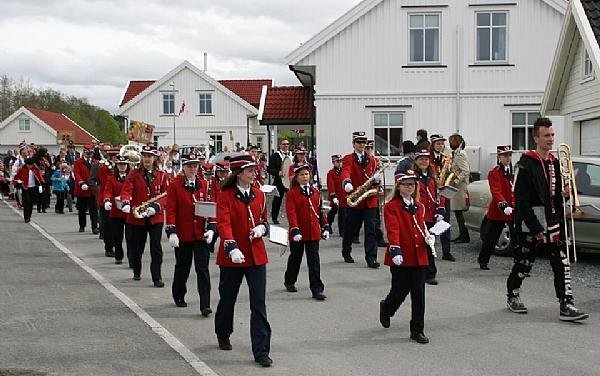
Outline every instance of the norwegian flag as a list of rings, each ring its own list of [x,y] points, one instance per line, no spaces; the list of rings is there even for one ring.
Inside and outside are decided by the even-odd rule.
[[[183,101],[178,115],[181,115],[185,110],[185,101]]]

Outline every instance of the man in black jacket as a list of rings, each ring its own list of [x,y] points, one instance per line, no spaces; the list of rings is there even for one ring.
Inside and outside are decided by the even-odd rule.
[[[273,224],[279,224],[278,218],[281,205],[284,196],[287,190],[283,184],[282,179],[288,179],[288,171],[282,171],[282,167],[286,158],[287,158],[291,161],[292,156],[289,152],[289,141],[283,138],[280,142],[280,149],[272,154],[269,159],[267,172],[274,178],[273,183],[277,188],[279,195],[274,196],[271,211],[271,216]]]
[[[514,187],[516,208],[515,223],[518,244],[515,250],[514,265],[507,281],[507,305],[510,310],[517,313],[527,313],[527,309],[520,299],[520,289],[523,279],[529,275],[537,252],[543,252],[548,255],[554,275],[554,284],[556,295],[560,302],[559,319],[565,321],[575,321],[587,319],[588,315],[578,310],[574,305],[574,300],[570,282],[570,268],[566,254],[563,213],[564,209],[564,198],[568,198],[570,192],[563,187],[559,160],[550,153],[554,142],[554,131],[551,121],[546,118],[538,118],[534,124],[533,132],[536,149],[523,154],[517,165]]]

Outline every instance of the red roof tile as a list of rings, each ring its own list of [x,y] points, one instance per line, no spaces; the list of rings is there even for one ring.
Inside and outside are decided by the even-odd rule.
[[[268,79],[255,79],[253,80],[219,80],[218,82],[233,92],[247,102],[257,108],[259,107],[262,88],[265,84],[268,88],[272,88],[272,80]]]
[[[121,102],[120,107],[124,105],[150,86],[156,81],[154,80],[134,80],[130,81],[126,91]]]
[[[296,86],[273,87],[268,90],[266,98],[262,121],[263,124],[310,124],[314,116],[314,108],[309,87]]]
[[[56,131],[65,131],[72,132],[73,136],[72,139],[76,145],[82,145],[91,143],[95,138],[88,133],[80,126],[63,114],[31,108],[27,108],[30,112]]]

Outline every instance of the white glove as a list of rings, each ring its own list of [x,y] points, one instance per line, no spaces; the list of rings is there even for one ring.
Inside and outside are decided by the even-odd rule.
[[[435,250],[435,235],[431,234],[427,234],[429,235],[426,235],[425,240],[426,244],[431,248],[432,254],[435,258],[437,258],[437,254]]]
[[[233,263],[240,264],[244,262],[245,262],[245,258],[242,252],[237,248],[234,248],[230,253],[230,257]]]
[[[104,207],[105,211],[111,211],[112,207],[112,203],[110,201],[106,201],[104,204]]]
[[[302,239],[302,235],[300,234],[296,234],[298,235],[293,236],[293,241],[296,242],[300,242]]]
[[[146,217],[150,217],[155,215],[156,214],[156,210],[151,206],[149,206],[146,211]]]
[[[20,184],[24,183],[23,182],[23,181],[19,179],[18,179],[14,181],[17,183]]]
[[[379,184],[381,182],[382,178],[382,177],[381,173],[377,173],[373,175],[373,179],[375,183]]]
[[[353,190],[354,189],[352,184],[350,183],[346,183],[344,186],[344,190],[348,193],[352,192]]]
[[[83,191],[87,191],[89,188],[89,186],[88,185],[84,183],[85,184],[82,184],[81,188]]]
[[[207,230],[204,234],[203,236],[206,243],[208,244],[212,243],[214,236],[214,231],[212,230]]]
[[[129,205],[123,205],[121,209],[122,212],[127,214],[130,213],[131,209],[131,206]]]
[[[266,233],[266,229],[264,225],[260,224],[252,229],[250,235],[252,239],[257,239],[262,237]]]
[[[170,235],[168,239],[169,241],[169,245],[174,248],[180,247],[179,246],[179,239],[177,235],[177,234],[174,233]]]
[[[513,212],[513,208],[509,207],[506,207],[503,211],[505,215],[511,215]]]
[[[440,214],[436,214],[435,217],[436,222],[438,222],[444,220],[444,216]]]
[[[334,205],[338,206],[339,204],[339,199],[337,198],[333,198],[332,201]]]
[[[322,232],[322,237],[324,240],[328,240],[330,236],[329,231],[326,230]]]
[[[38,189],[39,193],[43,193],[43,188],[41,185],[39,187],[38,185]]]
[[[399,266],[401,265],[403,261],[403,257],[401,255],[397,255],[392,258],[392,262],[397,266]]]

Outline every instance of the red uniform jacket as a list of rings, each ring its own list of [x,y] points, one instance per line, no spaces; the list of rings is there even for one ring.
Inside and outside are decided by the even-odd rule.
[[[215,218],[209,218],[207,223],[206,218],[196,216],[194,203],[198,201],[209,201],[207,195],[207,182],[203,179],[197,177],[196,184],[198,185],[197,190],[193,192],[185,188],[185,177],[179,174],[170,184],[168,188],[166,216],[166,230],[167,234],[176,233],[180,241],[187,242],[199,241],[203,239],[208,223],[212,223],[215,227]]]
[[[120,196],[125,179],[122,180],[112,174],[108,176],[103,188],[101,199],[102,200],[98,200],[103,203],[108,200],[112,203],[112,207],[109,216],[111,218],[126,218],[127,214],[123,212],[119,209],[116,206],[114,198]]]
[[[141,168],[130,171],[124,183],[120,196],[123,204],[128,203],[131,205],[131,211],[127,217],[127,223],[140,226],[145,225],[145,218],[138,219],[133,216],[133,209],[152,198],[162,193],[167,191],[167,180],[165,175],[162,171],[154,170],[154,176],[153,180],[149,186],[146,182],[144,175],[145,169]],[[158,206],[157,214],[149,218],[151,224],[164,223],[164,218],[162,211],[166,202],[166,198],[163,198],[155,202]]]
[[[447,157],[442,153],[441,152],[440,160],[436,160],[435,158],[435,154],[432,150],[432,152],[430,152],[430,164],[433,168],[434,172],[437,176],[440,172],[441,169],[444,161]]]
[[[436,180],[431,176],[427,176],[419,175],[419,202],[423,204],[425,209],[425,222],[431,223],[435,221],[435,216],[437,208],[444,208],[445,206],[446,198],[438,195]]]
[[[219,195],[221,191],[221,187],[224,182],[225,181],[220,181],[218,177],[214,176],[211,180],[210,187],[210,193],[209,195],[212,201],[217,202],[218,200]]]
[[[88,179],[90,174],[91,164],[98,162],[91,158],[90,161],[90,167],[87,166],[85,162],[85,158],[81,157],[74,162],[73,169],[74,176],[75,182],[75,189],[74,193],[76,197],[90,197],[96,195],[92,187],[89,187],[89,183]],[[81,187],[84,184],[88,185],[88,190],[86,191],[82,190]]]
[[[420,228],[423,232],[425,228],[424,217],[424,206],[420,203],[416,201],[417,210],[415,214],[419,228],[417,228],[412,214],[405,208],[402,198],[396,197],[388,202],[384,208],[384,219],[389,245],[386,251],[385,258],[385,265],[396,267],[392,260],[390,252],[390,247],[399,246],[401,250],[403,258],[403,262],[399,267],[405,267],[428,266],[428,252],[424,238],[419,229]]]
[[[264,185],[264,169],[260,164],[259,165],[260,161],[256,161],[257,164],[256,169],[256,177],[255,181],[260,185],[257,187]]]
[[[97,196],[102,198],[105,187],[107,181],[109,176],[112,176],[112,167],[108,167],[105,163],[100,163],[97,173],[97,177],[98,191]],[[98,200],[98,205],[99,207],[103,205],[103,200]],[[114,207],[114,202],[113,205]]]
[[[267,219],[266,201],[265,194],[261,191],[251,186],[251,197],[249,205],[244,200],[243,196],[236,187],[223,189],[218,195],[217,208],[217,227],[221,240],[216,260],[218,265],[228,267],[249,267],[255,265],[264,265],[268,263],[268,258],[263,238],[252,240],[249,237],[251,229],[262,223],[268,228]],[[236,264],[232,262],[225,250],[225,242],[235,241],[238,247],[245,257],[245,262],[240,264]],[[252,217],[248,213],[252,212]]]
[[[488,181],[492,198],[488,207],[487,218],[491,220],[504,221],[513,221],[513,215],[505,215],[503,211],[499,208],[498,204],[502,202],[506,202],[508,206],[514,209],[515,207],[515,203],[514,194],[512,190],[512,181],[505,175],[500,166],[496,166],[488,173]]]
[[[375,173],[377,163],[374,157],[363,155],[363,163],[359,165],[357,153],[352,153],[344,156],[342,163],[342,172],[341,176],[342,180],[341,189],[344,190],[344,186],[347,182],[351,182],[355,190],[369,179]],[[356,207],[358,208],[374,208],[378,207],[378,194],[365,200]]]
[[[24,164],[18,171],[15,176],[13,180],[14,185],[17,185],[16,181],[21,179],[22,183],[22,189],[27,190],[29,187],[29,173],[30,169]],[[31,169],[37,182],[36,185],[40,185],[45,181],[39,169],[35,166]]]
[[[327,178],[327,187],[329,194],[329,201],[333,200],[334,197],[338,199],[340,203],[339,206],[343,208],[347,207],[346,197],[346,193],[342,186],[342,178],[341,176],[342,172],[341,168],[337,170],[334,168],[328,171]]]
[[[323,229],[327,222],[326,216],[321,215],[320,206],[321,205],[319,191],[315,188],[310,186],[310,198],[304,192],[302,187],[298,186],[292,187],[287,194],[286,203],[286,211],[290,230],[289,237],[291,242],[295,231],[299,231],[302,236],[302,241],[316,241],[320,240]]]

